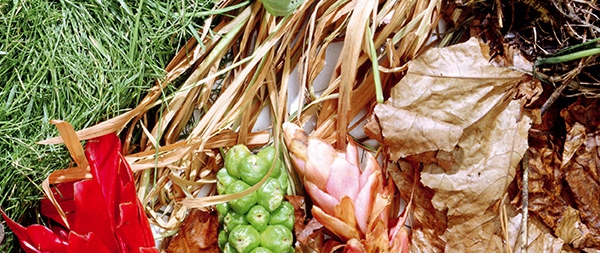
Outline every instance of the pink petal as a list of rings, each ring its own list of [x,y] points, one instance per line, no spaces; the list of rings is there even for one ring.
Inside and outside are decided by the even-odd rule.
[[[366,252],[366,250],[363,244],[357,239],[353,238],[347,242],[345,247],[344,248],[343,253],[362,253]]]
[[[320,189],[314,184],[306,180],[304,184],[307,192],[315,204],[315,205],[319,207],[329,214],[334,214],[334,208],[339,202],[339,200],[334,198],[330,195],[324,192]]]
[[[351,164],[347,161],[341,158],[336,158],[333,162],[330,167],[330,175],[327,182],[326,188],[326,192],[333,197],[340,200],[343,196],[347,196],[354,201],[359,191],[359,179],[360,175],[359,168]]]
[[[360,188],[364,187],[365,184],[370,175],[376,172],[376,171],[380,171],[381,173],[381,169],[377,161],[372,155],[372,154],[368,152],[366,153],[367,157],[367,160],[366,165],[363,171],[362,172],[360,179]]]
[[[368,219],[372,209],[374,196],[377,192],[377,188],[381,186],[380,173],[372,173],[367,179],[365,183],[364,187],[362,187],[355,200],[355,212],[359,227],[362,232],[366,234],[367,230]]]
[[[302,176],[304,176],[306,173],[306,169],[305,171],[306,164],[305,160],[299,158],[291,153],[290,152],[290,156],[293,164],[296,169],[297,172]]]
[[[325,189],[330,173],[332,163],[338,157],[337,153],[333,147],[327,143],[317,139],[309,139],[309,143],[307,151],[307,156],[305,172],[306,174],[304,176],[306,180],[310,181],[315,184],[321,189]]]
[[[353,139],[349,137],[348,140],[348,142],[346,152],[346,160],[356,167],[359,167],[358,150],[357,146]]]
[[[402,227],[398,233],[390,240],[390,252],[406,253],[410,252],[410,235],[408,230],[406,227]]]

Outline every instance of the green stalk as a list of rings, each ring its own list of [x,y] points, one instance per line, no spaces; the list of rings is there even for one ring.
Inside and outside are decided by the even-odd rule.
[[[382,103],[384,102],[384,98],[383,96],[381,80],[379,70],[378,60],[374,44],[372,37],[372,32],[369,26],[367,24],[366,29],[366,34],[369,47],[370,54],[369,54],[372,64],[373,77],[374,79],[376,94],[376,98],[378,103]]]
[[[534,68],[540,65],[547,64],[552,64],[561,63],[565,62],[579,59],[595,55],[600,54],[600,48],[593,48],[574,53],[547,58],[537,60],[534,65]]]

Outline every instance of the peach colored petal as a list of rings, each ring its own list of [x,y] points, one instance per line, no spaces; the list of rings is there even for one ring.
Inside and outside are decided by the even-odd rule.
[[[358,228],[357,223],[355,212],[355,207],[350,198],[346,196],[344,196],[339,203],[339,204],[334,207],[334,211],[333,216],[339,219],[344,222],[349,226],[356,228]]]
[[[372,204],[371,210],[367,222],[367,231],[371,232],[374,228],[377,223],[381,222],[385,223],[386,231],[389,226],[389,207],[391,203],[392,199],[390,195],[385,195],[380,193],[376,193],[376,195],[371,202]]]
[[[366,248],[366,252],[389,252],[389,243],[387,231],[387,222],[382,220],[378,220],[372,227],[366,235],[364,244]]]
[[[326,212],[330,214],[334,214],[334,208],[339,202],[339,200],[326,193],[317,187],[316,185],[309,181],[305,181],[304,184],[307,192],[315,204],[317,206],[321,208]]]
[[[354,166],[347,161],[339,157],[334,160],[330,167],[330,175],[327,182],[326,188],[326,192],[335,198],[340,199],[344,196],[349,196],[353,200],[355,199],[359,191],[359,182],[360,172],[358,167]]]
[[[370,175],[367,180],[364,187],[360,191],[354,201],[356,218],[361,231],[364,233],[367,233],[367,226],[369,218],[372,209],[374,197],[377,192],[377,188],[379,188],[381,184],[380,174],[381,173],[377,172]]]
[[[408,230],[406,227],[402,227],[398,233],[390,241],[390,252],[406,253],[410,252],[409,247],[410,239],[410,235]]]
[[[356,239],[353,238],[347,242],[345,247],[344,248],[343,253],[362,253],[366,252],[366,250],[364,246],[361,242],[360,240]]]
[[[358,230],[354,227],[350,226],[344,222],[324,212],[323,210],[316,206],[313,206],[312,211],[313,216],[324,226],[343,240],[346,241],[352,238],[360,239],[360,234]]]
[[[289,152],[294,155],[303,160],[307,159],[306,155],[307,151],[308,141],[308,136],[306,132],[298,126],[288,122],[282,124],[284,132],[284,138],[288,148]]]
[[[348,140],[347,148],[346,153],[346,160],[348,160],[348,162],[357,167],[360,167],[358,156],[358,149],[353,139],[349,137]]]

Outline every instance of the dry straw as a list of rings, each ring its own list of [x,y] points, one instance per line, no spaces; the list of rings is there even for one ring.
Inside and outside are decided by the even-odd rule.
[[[273,141],[277,148],[282,150],[280,128],[283,121],[291,121],[301,124],[316,119],[316,128],[312,135],[325,139],[338,146],[343,146],[347,134],[355,125],[349,126],[350,121],[358,115],[361,109],[374,106],[376,89],[387,90],[402,77],[405,63],[423,51],[440,18],[442,0],[414,0],[410,1],[390,0],[306,0],[294,14],[284,18],[270,16],[258,2],[223,1],[215,6],[215,14],[206,19],[204,28],[199,33],[202,44],[191,38],[166,67],[166,77],[158,81],[139,105],[133,110],[89,128],[76,132],[76,137],[63,139],[59,137],[42,141],[45,145],[64,142],[70,145],[80,145],[78,140],[84,140],[112,132],[118,132],[125,137],[123,150],[137,177],[138,195],[145,206],[152,223],[164,229],[166,237],[174,233],[187,213],[188,208],[208,206],[244,195],[258,186],[236,195],[212,196],[197,196],[203,187],[213,187],[216,172],[222,164],[221,149],[241,143],[257,148]],[[337,40],[345,42],[326,90],[315,91],[313,83],[325,64],[326,47]],[[65,179],[78,180],[89,176],[82,160],[80,148],[69,148],[79,167],[53,173],[48,179],[46,187]],[[298,68],[301,98],[300,108],[286,108],[288,81],[294,68]],[[270,108],[272,132],[251,132],[258,115],[264,107]],[[176,80],[184,80],[175,92],[165,92],[173,86]],[[133,138],[135,131],[144,133],[138,138]],[[224,7],[232,9],[223,14]]]

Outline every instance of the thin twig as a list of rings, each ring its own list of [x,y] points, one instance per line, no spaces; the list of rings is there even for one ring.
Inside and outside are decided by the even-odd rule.
[[[527,253],[528,237],[528,180],[528,168],[529,158],[528,151],[526,151],[523,157],[522,162],[523,175],[522,182],[522,215],[521,238],[521,253]]]

